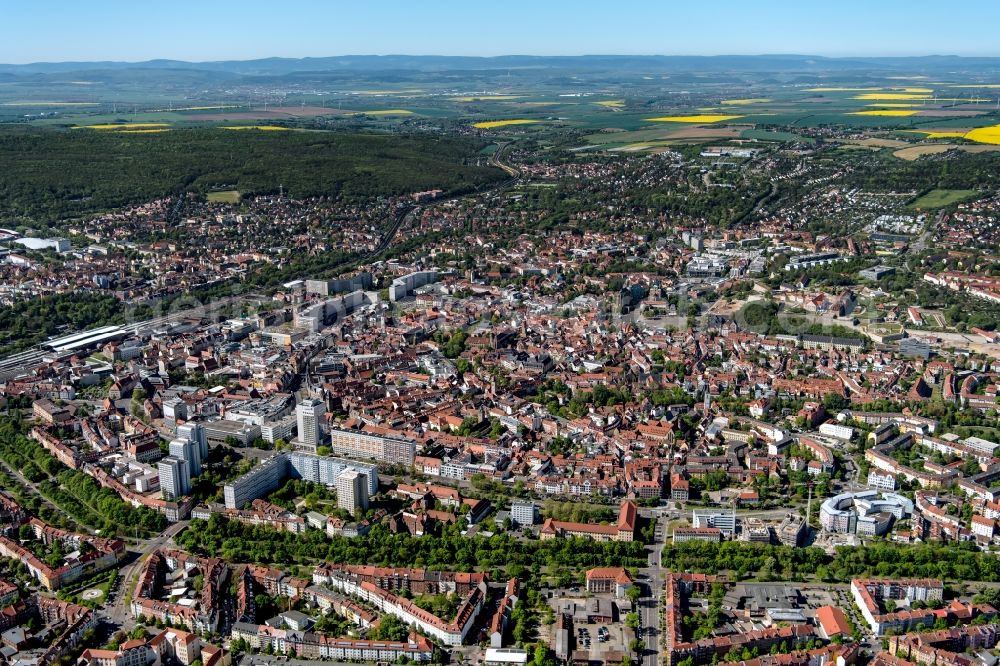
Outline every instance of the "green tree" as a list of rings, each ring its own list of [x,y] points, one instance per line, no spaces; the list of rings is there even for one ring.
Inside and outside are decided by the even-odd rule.
[[[642,592],[638,584],[633,584],[626,589],[626,598],[631,602],[633,610],[637,608],[638,602],[642,595]]]

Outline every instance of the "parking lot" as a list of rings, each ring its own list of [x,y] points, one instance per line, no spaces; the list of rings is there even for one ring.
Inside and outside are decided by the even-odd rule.
[[[609,652],[615,652],[628,653],[628,641],[626,637],[626,629],[623,623],[619,623],[603,624],[596,623],[578,624],[574,626],[574,636],[577,650],[590,650],[592,660],[604,660],[604,655]],[[600,631],[604,627],[607,631],[607,639],[602,641]]]

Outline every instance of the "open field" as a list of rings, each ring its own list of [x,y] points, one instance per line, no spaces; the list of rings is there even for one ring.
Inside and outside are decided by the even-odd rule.
[[[879,90],[879,88],[867,87],[858,88],[846,87],[814,87],[803,89],[803,92],[818,93],[847,92],[864,92],[868,91]]]
[[[826,126],[865,128],[919,128],[924,121],[944,130],[951,121],[965,131],[980,125],[995,125],[1000,119],[989,103],[976,106],[968,99],[952,102],[934,98],[932,89],[885,85],[799,88],[773,85],[735,88],[728,86],[711,87],[681,99],[663,93],[661,80],[650,78],[646,90],[630,91],[627,100],[619,89],[602,88],[591,92],[578,92],[562,85],[523,87],[512,93],[507,85],[494,92],[471,93],[457,92],[453,83],[436,90],[432,87],[369,90],[360,86],[346,92],[290,95],[276,106],[227,104],[223,98],[191,99],[169,105],[162,98],[143,106],[80,101],[94,106],[58,109],[43,116],[45,108],[9,107],[8,116],[36,124],[62,126],[132,123],[168,123],[179,128],[211,124],[273,124],[294,127],[297,122],[354,125],[366,122],[387,126],[404,123],[416,116],[427,122],[474,124],[510,118],[542,122],[556,115],[560,121],[553,130],[577,129],[586,134],[606,129],[637,131],[652,124],[674,125],[721,125],[733,120],[755,124],[756,128],[793,132],[797,129]],[[0,121],[4,113],[3,104],[22,103],[24,95],[5,100],[0,86]],[[41,100],[57,100],[53,93]],[[917,99],[892,99],[890,95]]]
[[[631,131],[623,131],[615,132],[609,131],[587,135],[583,138],[589,143],[595,145],[622,144],[660,140],[669,138],[677,129],[673,128],[657,127],[659,128]]]
[[[162,128],[169,127],[169,123],[121,123],[117,124],[100,124],[83,126],[87,129],[100,130],[135,130],[155,128]]]
[[[239,191],[235,190],[229,190],[227,191],[222,191],[210,192],[206,194],[207,200],[211,202],[235,204],[239,202],[241,197]]]
[[[268,125],[237,125],[235,126],[223,126],[222,129],[239,131],[243,130],[278,131],[292,131],[288,127]]]
[[[844,144],[859,146],[870,148],[905,148],[913,144],[904,141],[892,139],[877,138],[876,137],[858,140],[842,140]]]
[[[983,115],[987,111],[972,109],[929,109],[919,111],[918,115],[922,117],[967,117]]]
[[[175,111],[179,112],[186,111],[199,111],[218,110],[240,108],[239,105],[231,104],[224,105],[191,106],[174,108],[168,109],[171,111]]]
[[[894,90],[896,94],[910,93],[908,94],[925,93],[932,93],[933,89],[928,88],[906,87],[815,87],[804,89],[804,92],[814,92],[818,93],[837,92],[883,93],[887,94]]]
[[[356,112],[352,115],[364,115],[380,117],[389,116],[404,116],[413,115],[413,111],[405,109],[382,109],[380,110],[369,110]]]
[[[935,189],[928,192],[910,204],[910,208],[925,210],[936,209],[946,207],[964,200],[970,199],[979,195],[979,192],[972,190],[957,190]]]
[[[960,138],[983,144],[1000,144],[1000,125],[973,128],[957,128],[953,130],[949,128],[928,128],[928,130],[919,130],[918,132],[925,134],[927,139],[945,139]]]
[[[448,98],[450,101],[464,103],[480,102],[499,101],[506,101],[520,99],[523,95],[486,95],[482,96],[461,96]]]
[[[909,161],[912,161],[924,156],[943,153],[958,147],[956,144],[920,144],[897,150],[893,153],[895,157]]]
[[[1000,124],[995,126],[983,127],[971,130],[965,136],[966,139],[986,144],[1000,144]]]
[[[99,106],[100,104],[96,102],[79,102],[41,101],[15,101],[0,103],[0,106],[7,107],[24,107],[28,108],[35,107],[88,107]]]
[[[508,120],[485,121],[473,123],[473,127],[480,129],[491,129],[508,126],[533,124],[540,123],[540,120],[530,119],[506,119]]]
[[[275,107],[264,109],[223,111],[215,113],[200,113],[185,115],[186,119],[194,121],[228,121],[245,120],[249,121],[306,118],[333,115],[341,115],[347,112],[332,108],[309,106],[299,107]]]
[[[884,101],[923,100],[931,100],[932,96],[928,94],[894,93],[865,93],[853,97],[853,99],[861,100]]]
[[[756,129],[748,129],[741,132],[740,137],[746,139],[753,139],[761,141],[800,142],[806,142],[811,143],[815,140],[794,133],[776,130]]]
[[[713,123],[720,122],[742,118],[744,116],[738,115],[706,114],[701,115],[673,116],[664,116],[644,119],[648,122],[669,122],[698,124],[705,123]]]
[[[902,117],[904,117],[916,115],[918,112],[914,110],[878,109],[880,110],[870,110],[854,112],[851,112],[847,115],[868,116]]]
[[[671,139],[713,138],[736,138],[740,136],[741,132],[741,128],[732,126],[713,126],[705,127],[696,126],[692,127],[686,127],[670,134]]]
[[[926,134],[926,139],[940,139],[961,138],[965,138],[966,131],[943,131],[939,132],[930,132]]]
[[[979,153],[1000,151],[1000,145],[980,145],[958,144],[920,144],[896,151],[892,154],[898,158],[910,161],[915,160],[922,156],[942,153],[952,150],[957,150],[969,153]]]

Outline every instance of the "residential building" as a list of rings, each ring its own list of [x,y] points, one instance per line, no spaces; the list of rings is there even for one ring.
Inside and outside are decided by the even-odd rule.
[[[189,495],[191,491],[191,481],[190,468],[188,462],[175,456],[169,456],[158,462],[158,469],[160,486],[164,499],[171,501]]]
[[[518,526],[529,526],[534,525],[537,521],[538,513],[538,508],[533,502],[527,501],[519,501],[515,500],[511,505],[510,516],[511,522]]]
[[[367,459],[409,466],[413,465],[416,454],[416,442],[411,439],[382,435],[376,435],[360,431],[348,430],[333,427],[331,431],[330,446],[332,454],[354,458]]]
[[[366,475],[355,469],[348,468],[340,472],[336,478],[336,487],[338,507],[345,510],[354,515],[360,510],[366,510],[368,506],[368,487]]]

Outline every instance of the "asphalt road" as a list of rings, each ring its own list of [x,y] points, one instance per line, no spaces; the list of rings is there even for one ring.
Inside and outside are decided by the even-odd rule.
[[[648,565],[639,570],[644,595],[639,601],[640,626],[645,649],[642,658],[642,666],[657,666],[659,660],[660,608],[664,579],[661,564],[661,555],[666,539],[666,521],[661,522],[659,512],[649,511],[647,517],[653,521],[655,532],[654,542],[650,549]]]
[[[171,545],[173,537],[189,525],[189,521],[181,521],[169,525],[163,532],[154,538],[142,541],[137,549],[129,550],[130,561],[119,571],[118,581],[110,592],[103,611],[103,617],[110,623],[127,630],[136,625],[131,615],[128,599],[136,583],[136,576],[142,565],[153,550],[164,546]]]

